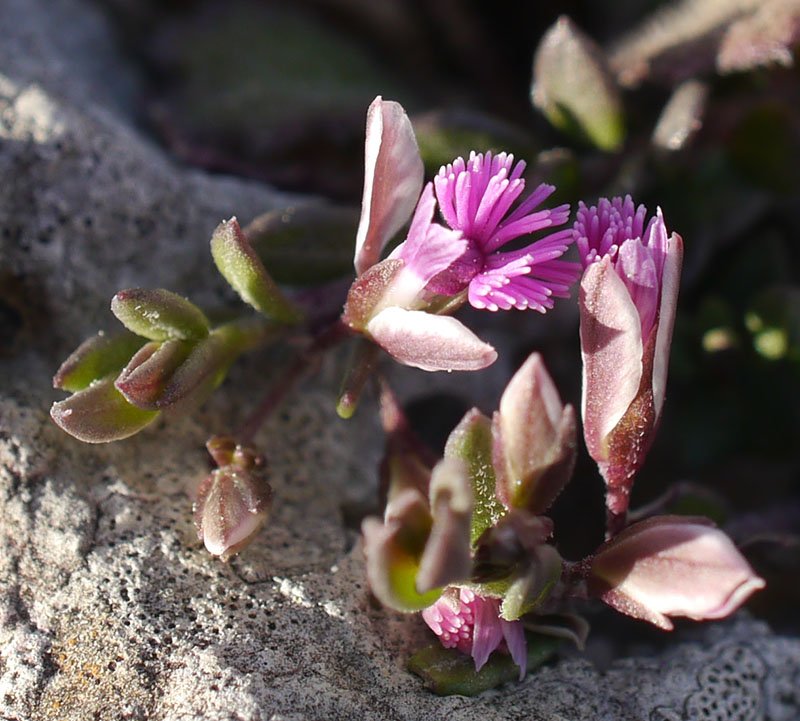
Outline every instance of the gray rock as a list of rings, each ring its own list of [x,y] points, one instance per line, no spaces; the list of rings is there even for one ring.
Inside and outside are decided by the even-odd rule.
[[[190,417],[162,422],[131,440],[93,448],[71,440],[49,422],[50,377],[61,359],[85,335],[112,325],[106,302],[117,288],[136,285],[171,287],[203,303],[216,304],[226,292],[213,273],[206,242],[217,221],[236,212],[244,219],[292,200],[257,184],[207,175],[178,166],[131,124],[137,78],[116,53],[104,18],[89,0],[1,0],[0,5],[0,278],[0,518],[0,718],[18,721],[103,719],[224,720],[377,719],[690,720],[796,719],[800,713],[800,642],[775,636],[764,625],[744,618],[679,637],[666,653],[617,661],[601,674],[587,660],[571,658],[540,671],[523,682],[472,699],[432,697],[403,667],[405,657],[428,639],[420,620],[376,609],[365,588],[358,534],[348,526],[349,509],[373,498],[380,439],[375,432],[374,408],[366,407],[347,425],[333,414],[334,367],[329,368],[264,429],[258,440],[270,458],[275,504],[272,519],[252,547],[226,565],[208,556],[196,538],[190,517],[191,493],[207,471],[203,442],[210,433],[223,431],[251,403],[251,389],[264,382],[274,357],[258,353],[237,366],[225,390]]]

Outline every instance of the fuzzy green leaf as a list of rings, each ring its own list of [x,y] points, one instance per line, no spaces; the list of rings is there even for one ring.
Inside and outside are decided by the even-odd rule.
[[[243,300],[268,318],[284,323],[295,323],[300,320],[301,314],[282,293],[258,256],[240,227],[235,217],[223,222],[215,230],[211,240],[211,252],[218,270]]]
[[[209,322],[199,308],[183,297],[163,289],[129,289],[118,292],[112,299],[111,310],[127,329],[140,336],[156,341],[163,341],[172,339],[193,340],[204,338],[208,334]]]
[[[495,471],[492,461],[492,442],[491,421],[476,409],[472,409],[464,417],[448,438],[444,453],[445,457],[459,458],[467,464],[468,470],[473,492],[473,504],[471,542],[473,545],[487,528],[494,525],[507,511],[495,496],[496,478]]]
[[[144,343],[144,339],[126,331],[122,333],[109,336],[101,332],[83,342],[60,366],[53,379],[53,387],[70,392],[76,392],[88,387],[91,383],[121,370]]]

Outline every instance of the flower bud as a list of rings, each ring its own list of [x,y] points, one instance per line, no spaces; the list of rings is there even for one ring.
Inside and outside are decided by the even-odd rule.
[[[706,519],[661,515],[632,525],[600,548],[592,560],[589,579],[589,592],[622,613],[648,621],[666,630],[672,630],[671,616],[682,616],[697,620],[721,619],[735,612],[752,593],[766,586],[736,548],[730,538]]]
[[[266,521],[271,503],[272,492],[265,476],[265,459],[253,449],[235,444],[230,438],[214,437],[208,443],[209,452],[216,461],[223,460],[229,462],[212,472],[200,486],[194,506],[194,519],[199,538],[211,554],[226,560],[246,547],[252,540]]]
[[[497,472],[497,495],[508,508],[524,508],[535,514],[545,512],[571,477],[576,457],[576,421],[573,406],[564,406],[539,354],[533,353],[510,381],[501,398],[499,410],[494,415],[492,424],[494,465]]]
[[[595,208],[580,205],[573,233],[585,268],[579,296],[581,349],[583,362],[583,387],[582,410],[587,450],[597,463],[606,482],[610,536],[623,527],[634,477],[643,463],[655,436],[664,403],[669,353],[677,301],[683,250],[682,238],[674,233],[669,238],[660,209],[645,228],[646,207],[635,207],[629,196],[624,198],[602,199]]]

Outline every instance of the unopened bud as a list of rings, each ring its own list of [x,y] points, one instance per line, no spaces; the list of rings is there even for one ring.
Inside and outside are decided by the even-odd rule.
[[[235,444],[232,439],[225,437],[214,437],[206,444],[215,461],[229,461],[225,465],[211,472],[201,485],[194,506],[194,518],[199,538],[211,554],[226,560],[246,547],[252,540],[267,520],[271,503],[272,491],[264,473],[265,459],[253,449]]]

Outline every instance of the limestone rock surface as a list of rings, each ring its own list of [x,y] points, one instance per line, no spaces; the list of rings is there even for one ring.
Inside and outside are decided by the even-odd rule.
[[[427,639],[419,620],[387,613],[373,605],[364,584],[361,551],[349,511],[372,499],[380,444],[372,409],[365,407],[349,425],[334,418],[332,385],[322,381],[306,389],[258,437],[271,462],[275,504],[271,521],[250,549],[226,565],[208,556],[195,537],[190,511],[192,492],[207,471],[203,442],[251,403],[251,389],[268,378],[270,357],[256,354],[235,368],[226,390],[190,417],[162,423],[125,442],[92,448],[74,441],[50,423],[47,409],[60,395],[50,389],[50,377],[60,361],[86,334],[114,326],[106,305],[113,292],[127,286],[170,287],[202,303],[216,303],[227,293],[213,273],[206,243],[215,224],[236,212],[243,220],[293,201],[261,185],[197,172],[175,163],[136,126],[137,77],[115,48],[112,31],[96,3],[85,0],[0,0],[0,489],[0,719],[11,721],[155,720],[268,721],[312,719],[482,719],[679,721],[791,721],[800,717],[800,642],[774,636],[765,625],[742,618],[676,638],[665,654],[616,661],[603,674],[581,658],[567,658],[515,685],[472,699],[434,697],[403,669],[404,658]]]

